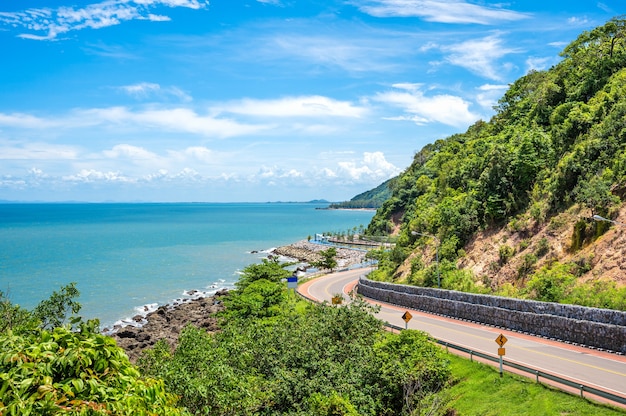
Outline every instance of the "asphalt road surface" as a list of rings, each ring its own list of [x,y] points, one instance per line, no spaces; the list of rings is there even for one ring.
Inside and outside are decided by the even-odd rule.
[[[505,359],[529,367],[621,396],[626,398],[626,357],[620,355],[577,346],[532,336],[425,313],[375,301],[382,307],[377,316],[382,320],[400,327],[425,331],[437,339],[468,348],[475,351],[497,356],[499,346],[495,341],[501,333],[508,339],[505,345]],[[346,294],[350,292],[367,269],[358,269],[329,274],[312,280],[303,285],[299,286],[298,290],[301,294],[314,300],[331,302],[333,295],[341,294],[347,299]],[[408,310],[413,317],[407,324],[401,317]]]

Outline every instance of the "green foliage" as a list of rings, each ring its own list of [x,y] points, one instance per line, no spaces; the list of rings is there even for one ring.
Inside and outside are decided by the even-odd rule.
[[[480,121],[461,134],[454,135],[426,146],[415,155],[413,163],[399,176],[391,188],[393,194],[377,211],[368,228],[369,234],[389,234],[399,226],[403,234],[416,229],[437,236],[442,242],[442,257],[453,261],[476,232],[510,223],[521,233],[531,233],[531,219],[540,224],[576,203],[594,213],[607,215],[622,203],[623,185],[626,180],[626,18],[620,16],[589,32],[583,33],[562,51],[563,60],[548,71],[531,71],[512,84],[499,102],[496,115],[488,122]],[[399,238],[394,250],[380,265],[379,275],[393,278],[398,268],[414,249],[413,240]],[[596,226],[587,231],[579,223],[572,239],[572,250],[579,250],[592,234],[603,232]],[[520,276],[532,273],[533,267],[524,267]],[[540,247],[535,256],[545,256],[546,247]],[[500,266],[507,260],[507,253],[501,253]],[[530,266],[532,258],[528,257],[524,266]],[[414,281],[423,281],[413,273]]]
[[[43,300],[31,311],[26,310],[18,305],[14,305],[4,293],[0,291],[0,329],[0,334],[10,330],[17,333],[33,331],[39,328],[44,329],[52,329],[61,326],[67,322],[70,314],[76,314],[80,311],[81,305],[75,300],[80,295],[74,283],[71,283],[54,292],[48,299]],[[79,318],[74,315],[72,322],[80,322]]]
[[[322,250],[318,253],[322,256],[322,260],[312,263],[313,266],[322,269],[332,270],[337,267],[337,262],[336,258],[337,254],[337,249],[334,247],[330,247],[326,250]]]
[[[396,179],[392,178],[373,189],[357,195],[350,200],[339,203],[330,204],[330,208],[337,209],[373,208],[379,208],[391,195],[391,189]]]
[[[549,252],[550,248],[548,240],[544,237],[539,240],[535,249],[535,255],[540,258],[544,256]]]
[[[72,331],[62,326],[51,331],[39,330],[23,336],[16,335],[10,330],[0,336],[0,414],[13,415],[134,415],[183,415],[182,411],[174,407],[175,397],[165,391],[163,382],[153,379],[142,379],[138,371],[131,365],[122,349],[116,346],[112,338],[93,332],[98,323],[82,323],[80,331]]]
[[[577,277],[586,271],[587,263],[566,263],[555,262],[543,267],[533,274],[525,288],[519,293],[515,292],[509,293],[499,293],[502,295],[514,297],[521,295],[535,300],[580,305],[584,306],[619,310],[626,311],[626,287],[618,287],[614,281],[604,279],[587,282],[578,282]]]
[[[267,318],[280,314],[282,306],[287,301],[287,291],[284,285],[280,285],[275,282],[271,282],[265,279],[262,279],[254,281],[248,285],[236,296],[227,296],[223,299],[226,310],[221,316],[226,320],[256,318]]]
[[[359,414],[355,408],[346,397],[342,396],[335,392],[332,392],[330,396],[326,396],[319,393],[314,393],[310,399],[310,410],[309,414],[315,416],[359,416]]]
[[[499,256],[499,262],[500,266],[502,266],[507,263],[514,253],[514,249],[511,246],[504,244],[500,246],[499,246],[498,250]]]
[[[68,318],[68,313],[76,314],[80,311],[81,305],[75,300],[80,294],[73,282],[59,289],[60,291],[54,291],[52,295],[47,299],[42,301],[36,306],[32,312],[34,317],[40,321],[42,329],[51,329],[62,326]]]
[[[535,264],[537,261],[536,255],[528,253],[523,256],[522,262],[518,268],[518,279],[522,279],[528,276],[534,269]]]
[[[614,281],[604,280],[598,280],[590,282],[577,284],[567,292],[564,298],[559,301],[562,303],[574,304],[584,306],[602,308],[626,311],[626,286],[619,288]]]
[[[7,332],[9,330],[15,330],[13,331],[34,329],[38,327],[38,322],[29,311],[23,308],[18,305],[14,305],[7,296],[0,290],[0,334]]]
[[[572,266],[556,262],[552,265],[543,267],[535,273],[526,286],[526,290],[533,299],[548,302],[558,302],[564,299],[571,291],[576,282],[576,277],[572,272]]]
[[[614,176],[611,171],[606,171],[604,176],[593,175],[587,180],[580,182],[573,191],[576,196],[576,201],[590,209],[592,213],[601,213],[606,215],[610,208],[620,202],[619,197],[611,193],[611,188]]]
[[[449,374],[440,349],[429,341],[425,335],[406,335],[398,342],[383,332],[382,323],[371,314],[377,310],[359,298],[354,298],[344,306],[317,305],[302,301],[284,299],[284,284],[250,277],[253,281],[245,289],[234,291],[225,300],[226,314],[235,318],[222,321],[220,332],[210,334],[193,327],[186,328],[181,335],[178,346],[173,352],[163,343],[143,355],[139,364],[146,374],[163,379],[168,389],[180,397],[180,403],[193,414],[212,415],[276,415],[287,414],[326,415],[400,415],[407,406],[424,405],[444,386]],[[262,293],[276,300],[265,302],[258,295]]]
[[[276,283],[290,276],[292,273],[285,269],[286,264],[280,263],[277,258],[272,258],[270,259],[262,259],[261,263],[252,264],[244,268],[239,279],[235,284],[238,290],[243,290],[252,283],[258,280],[264,280]]]
[[[383,382],[385,414],[414,414],[421,415],[428,402],[430,407],[430,398],[445,387],[450,375],[450,371],[447,359],[443,350],[430,341],[428,335],[420,331],[406,330],[397,335],[389,335],[375,345],[376,357]],[[400,409],[399,403],[403,404]]]
[[[467,292],[477,292],[478,288],[475,283],[473,278],[473,274],[471,271],[467,270],[452,269],[452,270],[446,272],[441,284],[442,288],[452,290]]]

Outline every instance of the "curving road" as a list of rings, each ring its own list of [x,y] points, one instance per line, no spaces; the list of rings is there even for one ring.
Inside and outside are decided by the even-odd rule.
[[[504,346],[506,350],[505,360],[514,362],[568,379],[576,382],[608,391],[626,398],[626,357],[619,355],[571,345],[528,335],[410,310],[413,317],[408,324],[408,329],[417,329],[427,332],[436,339],[467,347],[472,350],[497,356],[498,344],[494,341],[502,333],[508,340]],[[330,301],[335,294],[347,295],[355,286],[359,277],[365,273],[368,269],[357,269],[334,273],[317,278],[299,286],[298,291],[304,296],[317,301]],[[379,302],[374,302],[382,307],[377,315],[380,319],[396,326],[405,327],[402,316],[407,309]]]

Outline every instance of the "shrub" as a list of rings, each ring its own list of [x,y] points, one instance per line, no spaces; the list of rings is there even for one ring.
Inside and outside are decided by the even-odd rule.
[[[98,323],[83,324],[80,331],[76,332],[64,327],[58,327],[51,331],[39,330],[24,336],[14,335],[11,330],[0,336],[0,414],[13,415],[55,415],[59,414],[118,415],[182,415],[186,413],[175,407],[175,397],[165,391],[163,382],[155,379],[142,379],[137,369],[132,366],[123,350],[117,346],[112,338],[93,332]]]

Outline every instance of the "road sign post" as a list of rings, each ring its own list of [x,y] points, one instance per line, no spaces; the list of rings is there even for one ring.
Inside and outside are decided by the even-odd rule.
[[[298,278],[295,274],[290,277],[287,278],[287,285],[289,289],[296,289],[298,285]]]
[[[412,318],[412,316],[409,311],[407,311],[403,314],[402,318],[405,322],[405,329],[408,329],[408,323]]]
[[[499,348],[498,349],[499,360],[500,372],[500,377],[504,376],[503,375],[503,357],[505,354],[505,348],[503,348],[504,344],[509,340],[502,334],[501,334],[496,338],[495,342],[501,347]]]

